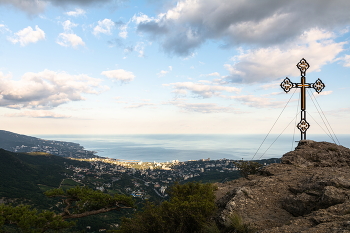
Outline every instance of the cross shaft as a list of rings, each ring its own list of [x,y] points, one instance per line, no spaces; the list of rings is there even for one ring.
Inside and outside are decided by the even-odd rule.
[[[315,83],[306,83],[306,77],[305,79],[306,71],[310,66],[304,58],[300,60],[300,62],[295,66],[297,66],[301,73],[301,82],[299,83],[295,83],[291,82],[289,78],[287,76],[280,85],[283,90],[287,93],[293,88],[300,88],[301,90],[301,119],[297,126],[301,133],[301,140],[306,140],[306,132],[310,125],[306,120],[306,88],[314,88],[315,90],[318,94],[325,88],[325,84],[319,79],[317,79]]]

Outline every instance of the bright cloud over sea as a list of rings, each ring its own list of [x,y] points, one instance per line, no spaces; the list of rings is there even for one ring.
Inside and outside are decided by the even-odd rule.
[[[346,0],[323,1],[313,0],[306,1],[254,0],[230,1],[208,0],[166,0],[162,1],[110,0],[48,0],[44,1],[28,0],[0,0],[0,102],[2,129],[25,134],[151,134],[155,133],[216,134],[242,134],[267,133],[290,98],[290,103],[281,118],[279,129],[283,129],[297,114],[299,91],[285,94],[279,85],[286,76],[294,82],[300,82],[300,72],[295,65],[304,57],[311,66],[306,73],[306,81],[311,84],[320,78],[327,86],[320,95],[310,91],[307,97],[307,111],[315,119],[309,118],[311,126],[308,133],[324,133],[314,120],[323,123],[310,98],[314,96],[336,133],[350,134],[350,44],[350,2]]]

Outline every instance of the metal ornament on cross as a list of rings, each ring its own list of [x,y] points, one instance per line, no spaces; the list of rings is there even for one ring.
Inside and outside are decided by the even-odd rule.
[[[306,132],[310,125],[306,120],[306,98],[305,91],[306,93],[306,88],[314,88],[315,90],[318,94],[325,88],[325,84],[319,79],[317,79],[315,83],[306,83],[306,80],[305,75],[306,71],[310,66],[304,58],[300,60],[300,62],[295,66],[297,66],[301,73],[301,82],[299,83],[293,83],[287,76],[280,85],[283,90],[287,93],[293,88],[301,88],[301,119],[297,126],[301,133],[301,140],[306,140]]]

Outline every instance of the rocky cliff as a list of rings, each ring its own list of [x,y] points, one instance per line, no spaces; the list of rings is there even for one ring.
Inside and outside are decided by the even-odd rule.
[[[250,175],[248,179],[242,178],[223,184],[218,184],[218,189],[216,193],[219,210],[217,216],[217,222],[223,224],[233,212],[240,215],[245,223],[249,224],[261,233],[306,232],[322,233],[339,232],[350,232],[350,149],[327,142],[319,142],[304,140],[299,142],[295,150],[287,153],[283,156],[280,164],[272,164],[262,169],[260,175]]]

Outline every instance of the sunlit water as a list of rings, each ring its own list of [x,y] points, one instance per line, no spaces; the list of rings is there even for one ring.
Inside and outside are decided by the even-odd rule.
[[[175,160],[183,161],[203,159],[240,159],[249,160],[253,159],[279,158],[284,154],[294,149],[297,145],[300,135],[295,135],[294,140],[292,135],[281,135],[276,142],[277,135],[269,135],[269,136],[259,150],[259,148],[266,135],[224,135],[212,134],[208,135],[196,134],[161,134],[139,135],[33,135],[36,137],[49,140],[65,141],[78,143],[88,150],[96,151],[98,156],[106,157],[125,160],[153,161],[160,162]],[[346,147],[350,147],[350,135],[336,135],[341,145]],[[323,141],[334,142],[326,135],[308,135],[308,139],[318,141]]]

